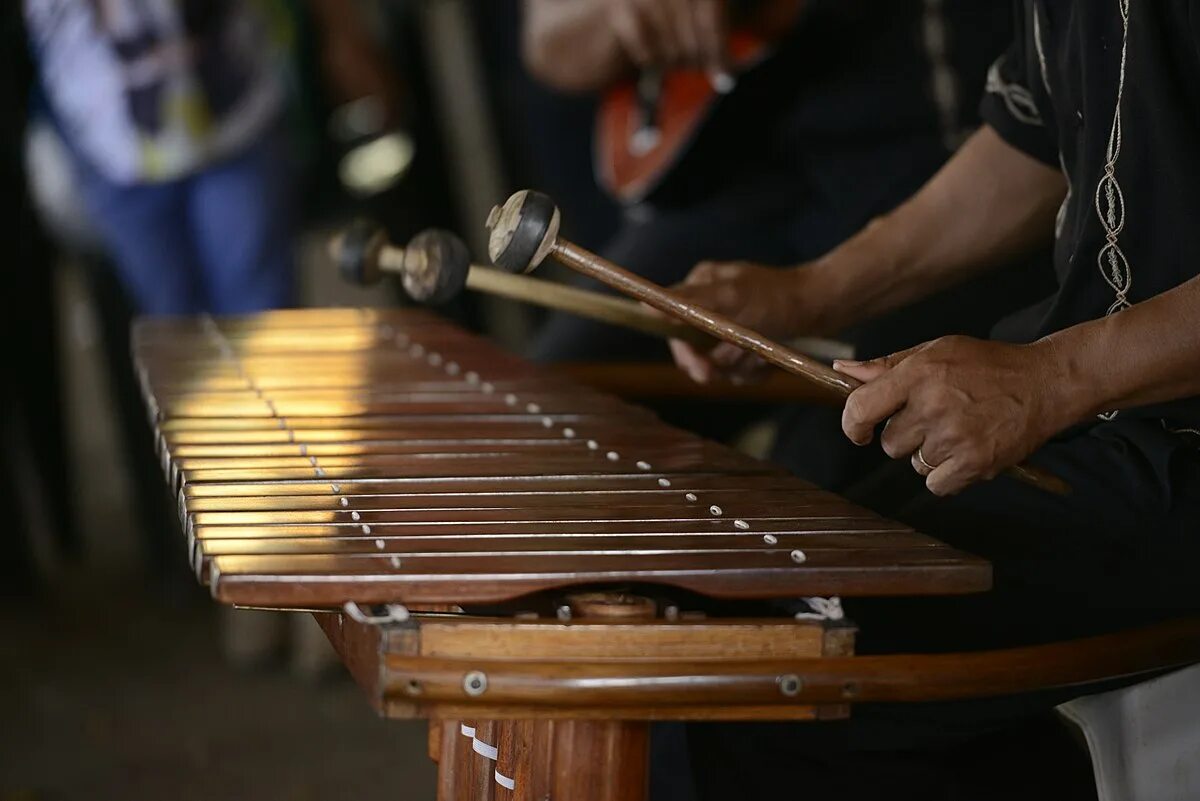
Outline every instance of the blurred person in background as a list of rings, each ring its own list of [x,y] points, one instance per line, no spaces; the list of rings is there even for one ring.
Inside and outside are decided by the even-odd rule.
[[[292,259],[294,166],[283,121],[288,99],[286,48],[290,25],[283,5],[237,0],[25,0],[25,11],[47,113],[69,151],[81,198],[139,312],[149,313],[246,312],[287,305],[293,301]],[[323,62],[346,100],[370,94],[392,99],[395,88],[354,11],[333,0],[311,0],[311,10],[323,35]]]
[[[131,314],[243,313],[289,305],[294,301],[293,248],[299,220],[299,126],[304,120],[297,69],[299,30],[312,28],[315,59],[331,106],[369,98],[381,126],[398,117],[399,83],[354,3],[314,0],[299,5],[278,0],[28,0],[23,4],[27,33],[40,78],[26,150],[38,210],[64,249],[84,258],[90,291],[97,306],[121,423],[122,443],[131,463],[135,500],[153,582],[173,597],[190,584],[172,501],[165,495],[128,359]],[[226,653],[234,662],[255,663],[279,652],[282,619],[238,615],[231,619],[245,625],[225,627]]]

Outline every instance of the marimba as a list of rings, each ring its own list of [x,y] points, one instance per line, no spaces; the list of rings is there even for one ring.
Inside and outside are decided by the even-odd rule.
[[[661,423],[650,413],[527,364],[423,311],[312,310],[273,312],[245,318],[142,319],[134,332],[135,359],[167,475],[178,497],[193,567],[218,601],[243,607],[312,610],[347,666],[381,714],[430,719],[430,754],[439,764],[439,798],[610,801],[645,797],[649,720],[817,720],[846,716],[854,701],[951,698],[1078,681],[1104,659],[1123,658],[1103,642],[1075,656],[1033,649],[986,655],[854,657],[854,626],[842,616],[835,596],[954,594],[988,589],[989,565],[784,474],[776,468]],[[801,614],[769,613],[753,602],[800,598]]]

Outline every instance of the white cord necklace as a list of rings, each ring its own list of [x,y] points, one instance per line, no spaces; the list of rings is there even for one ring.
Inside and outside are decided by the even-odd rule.
[[[1132,284],[1132,275],[1130,266],[1119,244],[1119,237],[1125,223],[1125,199],[1115,172],[1121,152],[1122,138],[1121,106],[1125,81],[1129,23],[1129,0],[1118,0],[1123,26],[1123,32],[1116,103],[1107,146],[1103,175],[1097,185],[1095,200],[1096,211],[1105,232],[1106,242],[1098,252],[1097,263],[1104,280],[1114,289],[1115,299],[1105,313],[1110,315],[1131,305],[1128,297]]]
[[[1119,244],[1119,237],[1125,223],[1125,199],[1116,174],[1117,163],[1121,154],[1122,138],[1121,106],[1125,81],[1129,25],[1130,0],[1118,0],[1123,29],[1116,103],[1107,146],[1103,177],[1098,181],[1095,198],[1095,207],[1107,241],[1097,254],[1097,263],[1102,276],[1115,293],[1115,298],[1104,315],[1111,315],[1131,305],[1128,295],[1132,285],[1132,275],[1129,263]],[[1102,420],[1111,421],[1117,416],[1118,410],[1098,414]]]

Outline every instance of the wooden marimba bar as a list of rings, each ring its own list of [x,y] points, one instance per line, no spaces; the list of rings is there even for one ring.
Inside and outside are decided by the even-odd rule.
[[[431,754],[440,762],[440,799],[640,799],[645,790],[647,721],[658,719],[810,719],[843,716],[859,690],[821,667],[853,653],[853,627],[828,602],[802,617],[713,617],[713,602],[848,595],[960,593],[988,587],[988,565],[729,449],[664,425],[647,412],[525,364],[428,313],[417,311],[314,310],[273,312],[247,318],[143,319],[134,330],[135,358],[167,476],[179,498],[193,568],[218,601],[243,606],[313,610],[351,671],[383,714],[431,719]]]

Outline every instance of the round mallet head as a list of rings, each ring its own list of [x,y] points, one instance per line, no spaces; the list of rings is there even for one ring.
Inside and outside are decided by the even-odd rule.
[[[350,283],[360,285],[372,285],[379,282],[382,276],[379,260],[381,251],[387,242],[387,235],[383,228],[372,222],[362,219],[358,219],[345,226],[330,242],[330,253],[336,264],[343,279]]]
[[[550,197],[542,193],[530,190],[523,190],[514,194],[501,206],[494,207],[486,222],[489,233],[489,256],[495,266],[512,273],[530,272],[537,268],[554,247],[558,236],[560,221],[559,210]]]
[[[470,268],[470,254],[465,244],[451,232],[431,228],[416,235],[404,250],[402,284],[407,294],[414,300],[422,304],[440,305],[454,298],[465,286]]]

